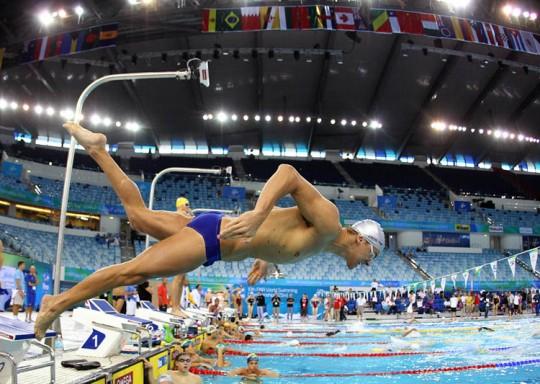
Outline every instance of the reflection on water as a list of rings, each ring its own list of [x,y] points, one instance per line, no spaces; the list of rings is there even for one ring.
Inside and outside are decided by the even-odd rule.
[[[238,384],[263,384],[263,383],[262,379],[258,378],[251,378],[245,377],[241,379]]]

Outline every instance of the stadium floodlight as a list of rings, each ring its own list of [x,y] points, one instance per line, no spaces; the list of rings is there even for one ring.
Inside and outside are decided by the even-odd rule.
[[[322,123],[322,118],[317,118],[317,122],[318,124]]]
[[[95,114],[93,114],[90,119],[90,121],[93,125],[97,125],[101,124],[102,119],[101,118],[99,115]]]
[[[243,118],[244,121],[248,121],[249,120],[249,116],[248,115],[244,115]]]
[[[342,126],[346,126],[347,125],[347,121],[346,119],[342,119],[340,122],[340,123]]]
[[[10,108],[13,110],[17,110],[18,108],[18,103],[14,101],[13,100],[10,104]]]
[[[305,119],[307,123],[310,123],[311,121],[311,117],[307,116],[309,117],[305,117],[307,118]]]
[[[108,117],[106,117],[102,119],[102,122],[105,127],[107,127],[111,126],[112,122],[112,120]]]
[[[299,116],[295,117],[295,122],[299,123],[301,120]]]
[[[351,123],[352,126],[356,126],[357,124],[356,120],[352,120]]]
[[[139,131],[140,130],[140,126],[138,123],[134,122],[127,122],[125,125],[125,127],[128,131],[135,132]]]
[[[336,121],[335,119],[331,119],[330,122],[331,125],[333,125],[337,122]]]
[[[3,99],[0,99],[0,109],[6,109],[8,105],[8,103],[5,99],[1,98]]]
[[[214,117],[213,114],[209,113],[207,117],[208,117],[209,120],[213,120]]]
[[[362,124],[362,125],[364,128],[368,126],[368,122],[367,121],[363,121]]]
[[[512,15],[513,17],[517,17],[521,16],[522,12],[521,8],[517,7],[512,9]]]
[[[270,115],[266,115],[265,117],[265,121],[268,122],[272,121],[271,120],[271,116]]]
[[[55,112],[53,107],[49,106],[48,108],[47,106],[46,113],[49,116],[53,116]]]
[[[288,121],[291,123],[293,123],[295,119],[294,120],[294,116],[289,116]]]
[[[518,138],[518,141],[523,141],[525,137],[523,136],[525,135],[519,134],[517,138]]]
[[[35,113],[39,115],[43,112],[43,107],[39,104],[34,107],[34,109]]]
[[[503,14],[507,15],[505,16],[510,16],[512,14],[513,8],[510,4],[506,4],[502,9]]]
[[[202,120],[206,120],[204,121],[208,120],[208,114],[203,114],[202,118],[204,119]]]
[[[45,27],[47,27],[51,25],[54,21],[54,16],[47,10],[43,10],[37,16],[40,23]]]
[[[84,8],[81,6],[79,5],[74,8],[74,10],[75,14],[79,17],[81,17],[84,13]]]
[[[260,115],[255,115],[254,118],[254,120],[258,122],[258,120],[259,122],[261,118]]]
[[[284,121],[283,120],[283,116],[282,115],[278,115],[277,120],[280,122]]]
[[[119,121],[116,121],[115,124],[116,127],[121,127],[122,125],[123,124]]]
[[[25,103],[26,104],[23,104],[22,108],[24,111],[28,111],[30,108],[30,106],[29,105]]]
[[[59,9],[58,12],[57,11],[59,17],[63,19],[68,17],[68,16],[67,12],[63,9]]]
[[[374,120],[370,121],[370,125],[369,123],[370,128],[374,129],[378,129],[382,128],[382,124],[377,120]]]
[[[233,121],[237,121],[238,117],[236,114],[232,114],[231,116],[231,120]]]
[[[224,123],[222,122],[226,122],[228,119],[228,115],[222,111],[220,111],[216,116],[218,121]]]

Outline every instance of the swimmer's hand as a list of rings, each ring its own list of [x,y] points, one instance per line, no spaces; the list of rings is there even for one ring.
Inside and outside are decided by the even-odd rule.
[[[256,259],[254,263],[251,271],[248,276],[247,280],[249,285],[254,285],[260,280],[265,277],[266,277],[268,268],[268,263],[265,261],[258,259]]]
[[[218,237],[223,240],[244,239],[247,241],[254,237],[258,229],[267,217],[264,213],[260,211],[253,210],[247,212],[232,220],[229,223],[222,231]]]

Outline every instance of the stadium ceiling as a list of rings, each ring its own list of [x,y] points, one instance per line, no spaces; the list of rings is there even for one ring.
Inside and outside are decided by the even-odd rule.
[[[217,7],[218,1],[185,1],[185,8],[165,7],[157,11],[130,10],[124,1],[85,0],[81,2],[87,12],[84,24],[64,27],[62,32],[111,21],[120,21],[120,33],[117,46],[31,64],[4,68],[0,82],[0,97],[58,107],[72,107],[83,88],[94,79],[111,73],[173,70],[185,66],[185,56],[199,54],[210,61],[211,88],[202,88],[197,82],[163,80],[113,83],[99,89],[87,100],[85,116],[99,112],[114,119],[139,121],[143,129],[135,134],[118,127],[100,128],[112,143],[129,141],[151,145],[174,140],[189,140],[217,147],[236,145],[260,149],[263,143],[301,144],[312,150],[338,150],[354,153],[360,148],[393,150],[399,155],[423,155],[439,158],[450,152],[471,155],[479,162],[486,160],[514,164],[524,159],[539,160],[540,144],[496,140],[492,137],[455,131],[440,133],[431,128],[432,121],[437,120],[477,129],[506,130],[540,138],[540,74],[533,69],[540,68],[540,57],[482,45],[416,36],[362,32],[312,31],[277,31],[200,34],[201,7]],[[34,16],[37,9],[28,1],[2,2],[1,39],[3,45],[19,43],[37,35]],[[60,119],[34,114],[0,114],[0,125],[37,135],[63,136]],[[219,111],[252,116],[249,120],[228,121],[204,120],[202,115]],[[384,128],[376,130],[362,127],[361,121],[379,120]],[[303,117],[301,122],[292,124],[287,120],[290,115]],[[274,117],[270,123],[263,120],[266,113]],[[262,117],[260,122],[253,121],[255,113]],[[284,122],[275,121],[279,114],[284,116]],[[318,116],[324,119],[320,125],[315,121]],[[340,125],[341,119],[347,119],[348,125]],[[309,123],[305,116],[314,117]]]

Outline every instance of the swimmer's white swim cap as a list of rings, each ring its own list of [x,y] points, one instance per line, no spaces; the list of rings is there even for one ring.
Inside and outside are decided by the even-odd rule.
[[[351,228],[364,238],[367,241],[377,250],[379,255],[385,247],[385,239],[384,232],[380,224],[376,221],[369,219],[358,221],[351,226]]]

